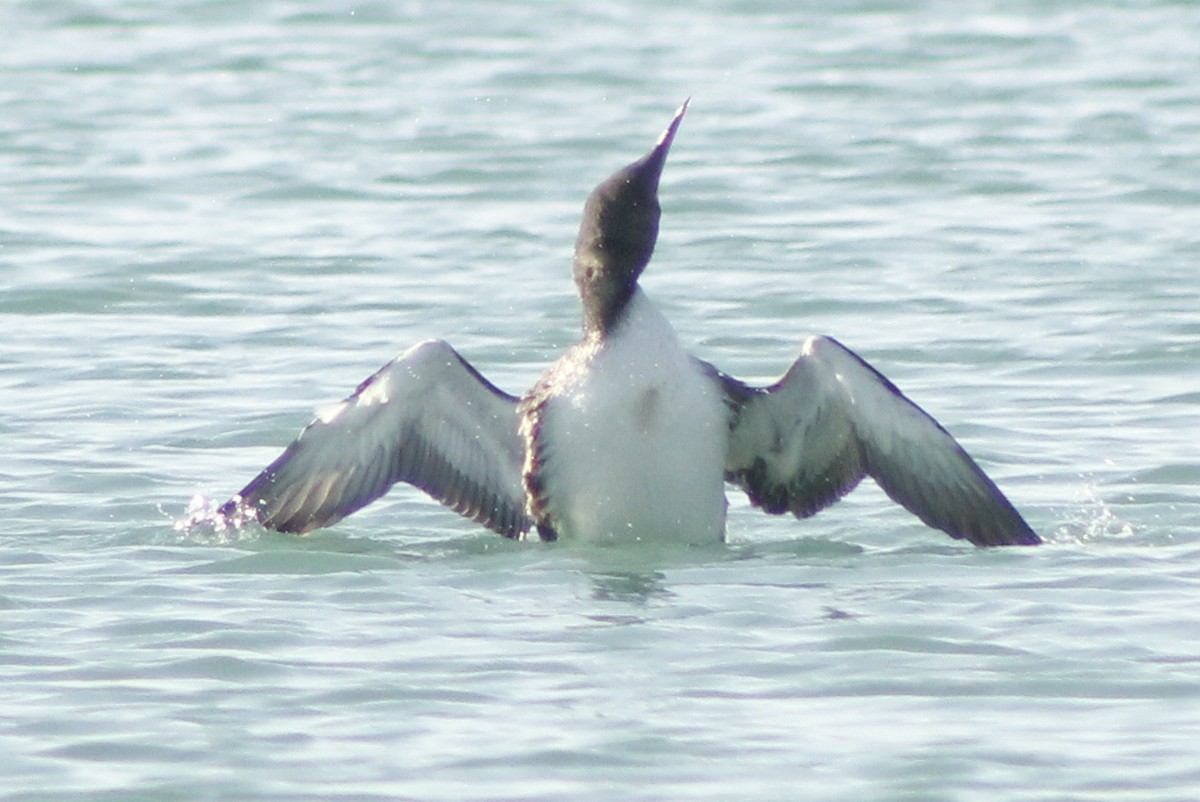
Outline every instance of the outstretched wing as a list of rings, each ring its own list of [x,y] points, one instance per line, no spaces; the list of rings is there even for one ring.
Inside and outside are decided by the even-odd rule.
[[[806,342],[800,356],[780,381],[768,388],[752,388],[728,377],[722,376],[735,416],[725,468],[727,479],[742,486],[754,504],[775,515],[789,511],[798,517],[807,517],[840,499],[869,474],[890,497],[931,526],[980,546],[1036,544],[1041,540],[998,488],[946,430],[862,359],[831,338],[813,337]]]
[[[302,533],[332,524],[382,496],[395,482],[407,482],[424,490],[445,505],[503,535],[514,538],[532,526],[526,514],[521,478],[523,443],[518,434],[517,400],[490,384],[446,342],[433,340],[418,344],[368,378],[346,400],[310,423],[284,452],[220,510],[227,516],[239,510],[249,512],[264,526],[281,531]]]

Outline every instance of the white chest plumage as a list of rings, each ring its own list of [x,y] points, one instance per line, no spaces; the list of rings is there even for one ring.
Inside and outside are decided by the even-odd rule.
[[[623,322],[609,338],[582,343],[549,373],[536,438],[541,461],[539,481],[549,521],[559,536],[587,540],[654,538],[693,543],[714,542],[723,538],[725,518],[724,465],[728,436],[728,414],[718,382],[684,351],[672,327],[640,290],[629,303]]]

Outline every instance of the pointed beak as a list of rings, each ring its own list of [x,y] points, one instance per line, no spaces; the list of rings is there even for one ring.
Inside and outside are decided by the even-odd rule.
[[[675,114],[670,124],[660,137],[655,147],[655,152],[660,150],[665,154],[671,146],[677,130],[684,116],[690,105],[691,98],[689,96],[678,109]]]
[[[677,110],[671,122],[658,140],[652,151],[643,158],[642,163],[644,167],[649,167],[653,172],[655,186],[663,168],[669,151],[680,123],[690,105],[691,98],[689,96]]]

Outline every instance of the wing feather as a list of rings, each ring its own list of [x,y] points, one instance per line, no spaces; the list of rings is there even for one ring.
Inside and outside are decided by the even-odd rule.
[[[287,449],[220,510],[227,516],[238,510],[250,512],[262,525],[281,531],[300,533],[330,525],[377,499],[399,481],[419,487],[450,508],[506,536],[516,537],[530,528],[521,481],[523,442],[518,434],[517,399],[495,388],[444,341],[431,340],[413,347],[359,385],[351,396],[310,423]]]
[[[836,502],[869,474],[896,501],[929,525],[980,546],[1040,543],[1040,539],[999,489],[949,433],[867,363],[832,338],[816,337],[807,340],[800,356],[780,381],[768,388],[754,388],[722,375],[735,415],[726,465],[726,477],[744,488],[752,503],[773,514],[790,512],[802,519]]]

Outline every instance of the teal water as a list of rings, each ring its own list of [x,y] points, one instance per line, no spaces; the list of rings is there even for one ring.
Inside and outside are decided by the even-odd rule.
[[[553,4],[24,1],[0,9],[0,601],[0,798],[18,800],[462,799],[1175,800],[1200,796],[1200,278],[1200,8],[1190,3],[841,2],[800,11],[786,2]],[[663,180],[663,236],[644,284],[698,355],[749,381],[775,379],[810,332],[833,334],[879,367],[962,440],[1049,542],[1042,549],[975,551],[924,527],[869,486],[809,521],[765,517],[731,495],[730,545],[680,553],[514,544],[489,535],[408,489],[311,538],[174,526],[192,503],[220,502],[270,460],[312,416],[412,342],[444,336],[500,386],[518,393],[576,336],[578,311],[567,267],[581,204],[591,186],[649,147],[679,102],[694,97]]]

